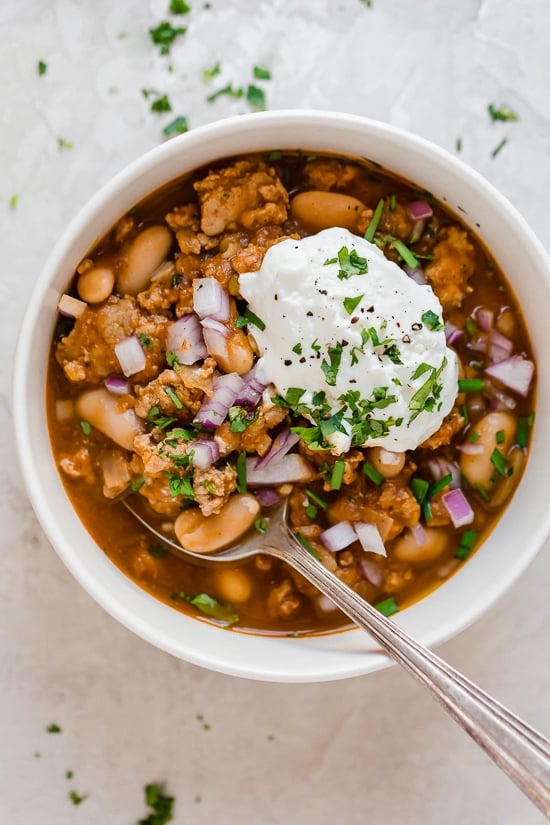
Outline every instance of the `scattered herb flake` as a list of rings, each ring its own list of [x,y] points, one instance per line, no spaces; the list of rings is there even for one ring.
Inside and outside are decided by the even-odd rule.
[[[266,327],[265,323],[247,307],[244,311],[243,315],[239,316],[238,317],[235,323],[237,328],[241,328],[248,325],[248,324],[252,324],[258,328],[259,330],[264,331]]]
[[[292,350],[295,354],[300,355],[302,354],[302,345],[301,343],[297,343],[293,348],[292,346]]]
[[[169,21],[162,21],[155,29],[149,29],[149,33],[152,41],[159,49],[161,55],[168,55],[174,41],[177,37],[186,33],[187,29],[183,27],[173,27]]]
[[[205,593],[200,593],[193,597],[188,599],[189,603],[205,614],[224,623],[226,625],[231,625],[239,621],[239,616],[231,606],[227,605],[223,605],[218,602],[212,597]]]
[[[253,72],[254,78],[262,80],[271,80],[271,74],[269,70],[265,68],[258,66],[254,66]]]
[[[62,731],[61,727],[58,724],[54,723],[50,723],[46,728],[47,732],[53,734],[61,733]]]
[[[47,71],[48,66],[47,65],[43,60],[39,60],[37,64],[37,68],[38,74],[39,76],[43,76]]]
[[[230,84],[213,93],[206,98],[207,102],[214,102],[220,97],[226,95],[238,99],[243,96],[243,89],[239,87],[235,88]]]
[[[69,797],[73,804],[73,805],[77,806],[81,804],[88,796],[88,794],[82,795],[78,794],[75,790],[69,792]]]
[[[494,103],[490,103],[487,108],[492,121],[518,121],[518,116],[508,105],[504,104],[498,107]]]
[[[173,388],[169,386],[164,387],[164,391],[175,407],[179,410],[183,409],[183,404]]]
[[[73,771],[71,770],[67,770],[65,775],[66,779],[72,779],[74,775]]]
[[[82,431],[84,435],[88,436],[91,434],[92,428],[89,422],[85,420],[81,420],[80,422],[80,426]]]
[[[139,340],[142,346],[147,347],[148,347],[152,344],[151,338],[144,333],[140,333],[139,336]]]
[[[338,263],[340,268],[338,274],[339,280],[347,279],[353,276],[365,274],[368,272],[368,263],[366,258],[360,257],[355,249],[350,250],[345,246],[338,251]],[[325,264],[335,263],[335,259],[325,260]]]
[[[360,295],[352,298],[350,297],[346,297],[343,302],[344,307],[349,316],[352,314],[354,309],[359,305],[365,294]]]
[[[155,783],[146,785],[144,790],[145,796],[145,802],[152,812],[146,818],[139,821],[139,825],[164,825],[173,820],[173,815],[174,797],[165,795],[163,786]]]
[[[184,15],[190,12],[191,8],[188,3],[184,0],[171,0],[169,8],[170,13],[176,15]]]
[[[266,109],[266,103],[265,92],[260,88],[251,84],[247,86],[246,98],[250,105],[257,109]]]
[[[65,139],[59,136],[58,141],[58,148],[62,150],[69,150],[73,148],[74,148],[74,144],[72,142]]]
[[[461,152],[462,148],[462,140],[459,136],[459,138],[457,138],[455,144],[455,148],[457,152]]]
[[[221,74],[221,66],[219,61],[217,61],[214,66],[208,69],[204,69],[202,73],[202,77],[205,82],[209,81],[220,74]]]
[[[172,107],[169,99],[167,94],[165,94],[152,101],[150,109],[154,112],[158,112],[163,113],[172,111]]]
[[[188,121],[186,117],[182,116],[179,116],[172,121],[167,126],[163,128],[163,134],[168,137],[173,137],[173,136],[186,133],[189,129]]]
[[[439,331],[445,328],[439,317],[436,313],[431,310],[428,310],[422,314],[421,319],[424,324],[432,331]]]
[[[13,194],[10,198],[9,202],[9,206],[10,210],[14,211],[17,208],[19,200],[19,196],[17,194]]]
[[[259,518],[254,521],[254,527],[259,533],[264,534],[267,528],[269,522],[268,518],[262,517],[264,518]]]

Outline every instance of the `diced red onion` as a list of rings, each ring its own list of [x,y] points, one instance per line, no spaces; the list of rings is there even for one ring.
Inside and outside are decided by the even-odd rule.
[[[487,332],[493,327],[494,319],[494,312],[488,308],[484,307],[479,307],[475,313],[475,318],[477,323],[479,327],[482,331]]]
[[[456,448],[461,452],[466,455],[478,455],[483,453],[484,449],[483,445],[475,442],[466,442]]]
[[[295,444],[300,440],[298,435],[294,434],[287,428],[278,433],[272,443],[268,452],[258,459],[255,466],[256,470],[267,466],[271,462],[279,457],[285,456]]]
[[[315,602],[317,608],[322,614],[328,613],[332,613],[338,610],[338,607],[326,596],[322,594],[316,597]]]
[[[461,473],[457,464],[442,457],[439,457],[428,460],[428,466],[435,482],[447,475],[450,474],[452,478],[449,487],[453,489],[460,486],[461,482]]]
[[[58,303],[58,311],[63,315],[67,317],[80,318],[87,307],[87,303],[71,296],[67,294],[63,294]]]
[[[227,344],[230,333],[230,329],[223,324],[213,319],[207,318],[201,322],[205,342],[208,353],[215,358],[217,357],[228,358],[228,348]]]
[[[313,471],[310,464],[300,454],[290,453],[271,462],[266,466],[258,469],[255,467],[257,459],[253,456],[246,459],[247,482],[249,486],[265,486],[272,487],[279,484],[311,481],[313,477]]]
[[[197,315],[202,319],[210,318],[219,321],[227,321],[229,317],[230,307],[229,296],[218,280],[212,277],[198,278],[193,281],[193,308]]]
[[[502,385],[524,397],[527,397],[534,372],[534,363],[520,355],[515,355],[490,366],[486,370],[486,374],[499,381]]]
[[[456,489],[442,495],[442,502],[452,521],[455,528],[459,528],[471,524],[474,519],[474,512],[461,489]]]
[[[490,400],[491,408],[497,410],[513,410],[516,406],[516,400],[502,389],[496,386],[496,384],[490,379],[486,379],[485,384],[484,391],[486,395]]]
[[[421,237],[423,233],[425,225],[425,219],[419,219],[414,222],[409,239],[409,244],[416,243]]]
[[[342,521],[320,533],[319,538],[327,549],[331,552],[337,552],[347,547],[356,541],[358,537],[354,529],[350,523],[346,521]]]
[[[196,315],[189,314],[183,316],[168,326],[166,339],[167,351],[175,353],[180,364],[185,365],[193,365],[198,361],[207,357],[208,353],[204,340],[203,333],[200,323]]]
[[[385,546],[378,529],[375,524],[364,522],[356,522],[354,526],[356,534],[364,551],[378,554],[385,557],[387,554]]]
[[[137,336],[133,335],[120,341],[115,345],[114,350],[122,371],[127,378],[144,369],[146,365],[146,356],[144,351]]]
[[[449,346],[453,346],[455,344],[461,339],[463,335],[463,331],[451,323],[447,321],[445,324],[445,329],[446,341]]]
[[[217,443],[213,440],[201,439],[192,443],[189,447],[188,453],[192,453],[192,466],[201,469],[206,469],[213,465],[219,458],[219,448]]]
[[[215,378],[213,384],[213,392],[211,396],[204,401],[195,418],[195,421],[210,429],[214,429],[221,425],[226,418],[229,408],[233,405],[238,394],[242,389],[243,381],[241,377],[235,373],[228,373]]]
[[[427,542],[427,536],[423,526],[419,521],[414,527],[409,528],[411,534],[413,535],[414,539],[419,546],[424,546]]]
[[[267,383],[262,381],[258,375],[259,371],[255,365],[249,372],[242,376],[244,384],[243,388],[235,400],[235,403],[245,406],[255,407],[260,400],[266,387]]]
[[[407,205],[407,209],[411,217],[415,220],[425,219],[430,217],[433,215],[433,211],[429,203],[423,200],[418,200],[412,202]]]
[[[408,276],[418,284],[421,285],[426,285],[427,281],[423,271],[421,267],[413,268],[409,267],[408,265],[404,264],[402,268]]]
[[[488,341],[488,352],[489,358],[494,364],[505,360],[511,356],[513,351],[513,342],[493,327],[489,332]]]
[[[379,587],[383,584],[384,578],[384,574],[379,565],[375,561],[368,557],[366,557],[359,560],[358,566],[361,573],[365,579],[375,587]]]
[[[262,506],[267,507],[273,506],[275,504],[280,500],[280,495],[272,488],[267,487],[260,489],[255,493],[256,497]]]
[[[104,384],[108,391],[116,395],[124,395],[130,393],[130,386],[128,381],[125,377],[118,375],[110,375],[105,379]]]
[[[488,336],[485,334],[483,334],[467,342],[467,346],[469,350],[476,353],[485,355],[487,351],[488,345]]]

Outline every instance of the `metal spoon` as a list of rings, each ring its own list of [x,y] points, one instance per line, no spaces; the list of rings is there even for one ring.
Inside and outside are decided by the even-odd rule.
[[[550,817],[550,741],[429,650],[415,640],[364,600],[306,550],[295,537],[287,523],[287,503],[282,502],[271,508],[266,531],[262,534],[247,535],[240,544],[207,556],[189,551],[154,528],[127,499],[123,504],[146,528],[173,551],[207,564],[214,564],[245,559],[258,553],[268,554],[284,561],[296,569],[360,627],[371,635],[390,656],[430,690],[432,695],[447,712],[477,743],[542,812]]]

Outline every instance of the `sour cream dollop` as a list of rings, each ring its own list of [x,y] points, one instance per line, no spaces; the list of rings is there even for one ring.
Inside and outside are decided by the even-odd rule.
[[[311,423],[299,434],[314,447],[329,446],[334,454],[346,452],[353,446],[381,446],[396,452],[414,449],[438,429],[456,400],[458,371],[456,355],[446,344],[441,305],[430,286],[417,284],[396,264],[388,260],[377,246],[341,228],[331,228],[299,240],[287,239],[269,248],[259,271],[240,274],[240,292],[261,323],[248,326],[259,349],[261,371],[287,405]]]

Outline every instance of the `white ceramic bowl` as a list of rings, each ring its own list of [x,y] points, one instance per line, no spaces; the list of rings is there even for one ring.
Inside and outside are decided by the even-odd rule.
[[[456,211],[493,252],[520,300],[538,360],[538,409],[530,458],[521,484],[497,526],[480,550],[448,581],[423,600],[399,614],[395,620],[422,643],[435,646],[470,624],[509,587],[533,558],[550,530],[550,513],[546,485],[550,438],[550,362],[543,351],[550,315],[550,260],[522,217],[489,183],[451,155],[426,141],[388,125],[348,115],[320,112],[280,111],[231,118],[197,129],[154,149],[122,171],[96,194],[69,226],[51,255],[34,289],[20,335],[15,372],[14,413],[19,453],[31,502],[47,536],[68,568],[92,597],[125,626],[153,644],[181,658],[218,671],[257,679],[293,682],[337,679],[367,673],[388,665],[388,660],[361,630],[353,630],[309,638],[267,637],[223,630],[177,612],[152,597],[123,575],[110,561],[85,530],[64,492],[51,452],[45,414],[45,376],[58,299],[85,253],[127,210],[152,191],[185,172],[224,157],[260,150],[297,149],[367,157],[425,188]]]

